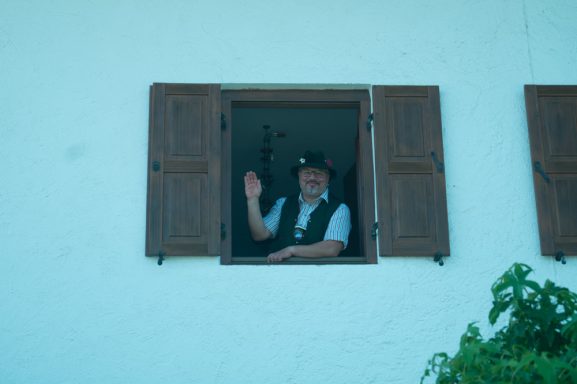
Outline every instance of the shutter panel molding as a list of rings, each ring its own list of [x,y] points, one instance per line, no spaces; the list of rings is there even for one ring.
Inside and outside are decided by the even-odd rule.
[[[439,91],[438,86],[373,86],[374,131],[379,233],[379,252],[381,256],[433,256],[439,252],[444,256],[450,255],[445,181]]]
[[[220,84],[176,84],[154,83],[151,88],[148,176],[146,247],[146,256],[158,256],[161,252],[168,256],[185,255],[219,255],[221,226],[220,213],[220,175],[221,127]]]
[[[525,85],[525,96],[535,193],[541,249],[542,255],[554,256],[561,251],[565,255],[577,255],[577,86]]]

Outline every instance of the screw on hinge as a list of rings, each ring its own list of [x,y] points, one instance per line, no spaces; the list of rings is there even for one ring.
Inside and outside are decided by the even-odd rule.
[[[566,264],[566,260],[565,255],[563,251],[558,251],[555,255],[555,260],[562,263],[562,264]]]
[[[164,251],[163,253],[162,249],[161,251],[159,251],[157,264],[160,266],[162,265],[164,260],[165,260],[164,256],[166,255]]]
[[[371,237],[374,241],[377,237],[378,225],[378,222],[376,222],[372,225],[371,230]]]
[[[434,262],[435,262],[439,264],[439,266],[443,266],[444,264],[443,258],[442,260],[443,254],[439,251],[435,253],[434,258]]]
[[[374,114],[372,113],[368,116],[366,124],[366,129],[370,131],[372,129],[372,125],[374,118]]]

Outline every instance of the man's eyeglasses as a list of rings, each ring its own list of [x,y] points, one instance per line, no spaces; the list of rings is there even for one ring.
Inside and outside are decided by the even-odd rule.
[[[314,177],[316,179],[323,179],[327,177],[327,173],[320,171],[302,170],[304,171],[300,171],[300,173],[304,179],[310,179]]]

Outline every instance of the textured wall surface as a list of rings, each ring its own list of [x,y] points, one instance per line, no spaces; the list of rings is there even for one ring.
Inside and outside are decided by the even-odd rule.
[[[416,383],[433,352],[455,350],[468,321],[479,321],[486,334],[490,334],[486,316],[491,304],[490,284],[515,261],[531,264],[538,282],[548,278],[577,291],[577,259],[571,257],[566,266],[540,255],[523,93],[523,84],[577,84],[577,5],[574,0],[402,1],[126,1],[0,1],[0,367],[1,383]],[[288,266],[221,266],[217,257],[171,258],[161,267],[144,255],[148,110],[148,87],[152,82],[332,84],[440,85],[452,256],[441,269],[428,258],[380,258],[378,265]]]

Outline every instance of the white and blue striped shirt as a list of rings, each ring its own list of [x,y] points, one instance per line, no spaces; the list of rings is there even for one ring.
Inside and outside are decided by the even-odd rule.
[[[330,240],[341,241],[346,249],[348,242],[348,238],[351,228],[351,221],[349,208],[344,204],[340,204],[331,217],[323,240]],[[319,198],[311,203],[306,202],[302,197],[302,192],[299,196],[299,202],[300,210],[296,225],[306,229],[310,215],[316,209],[323,199],[328,203],[329,196],[328,187]],[[276,237],[279,228],[282,209],[287,197],[282,197],[277,200],[267,215],[263,218],[265,227]]]

